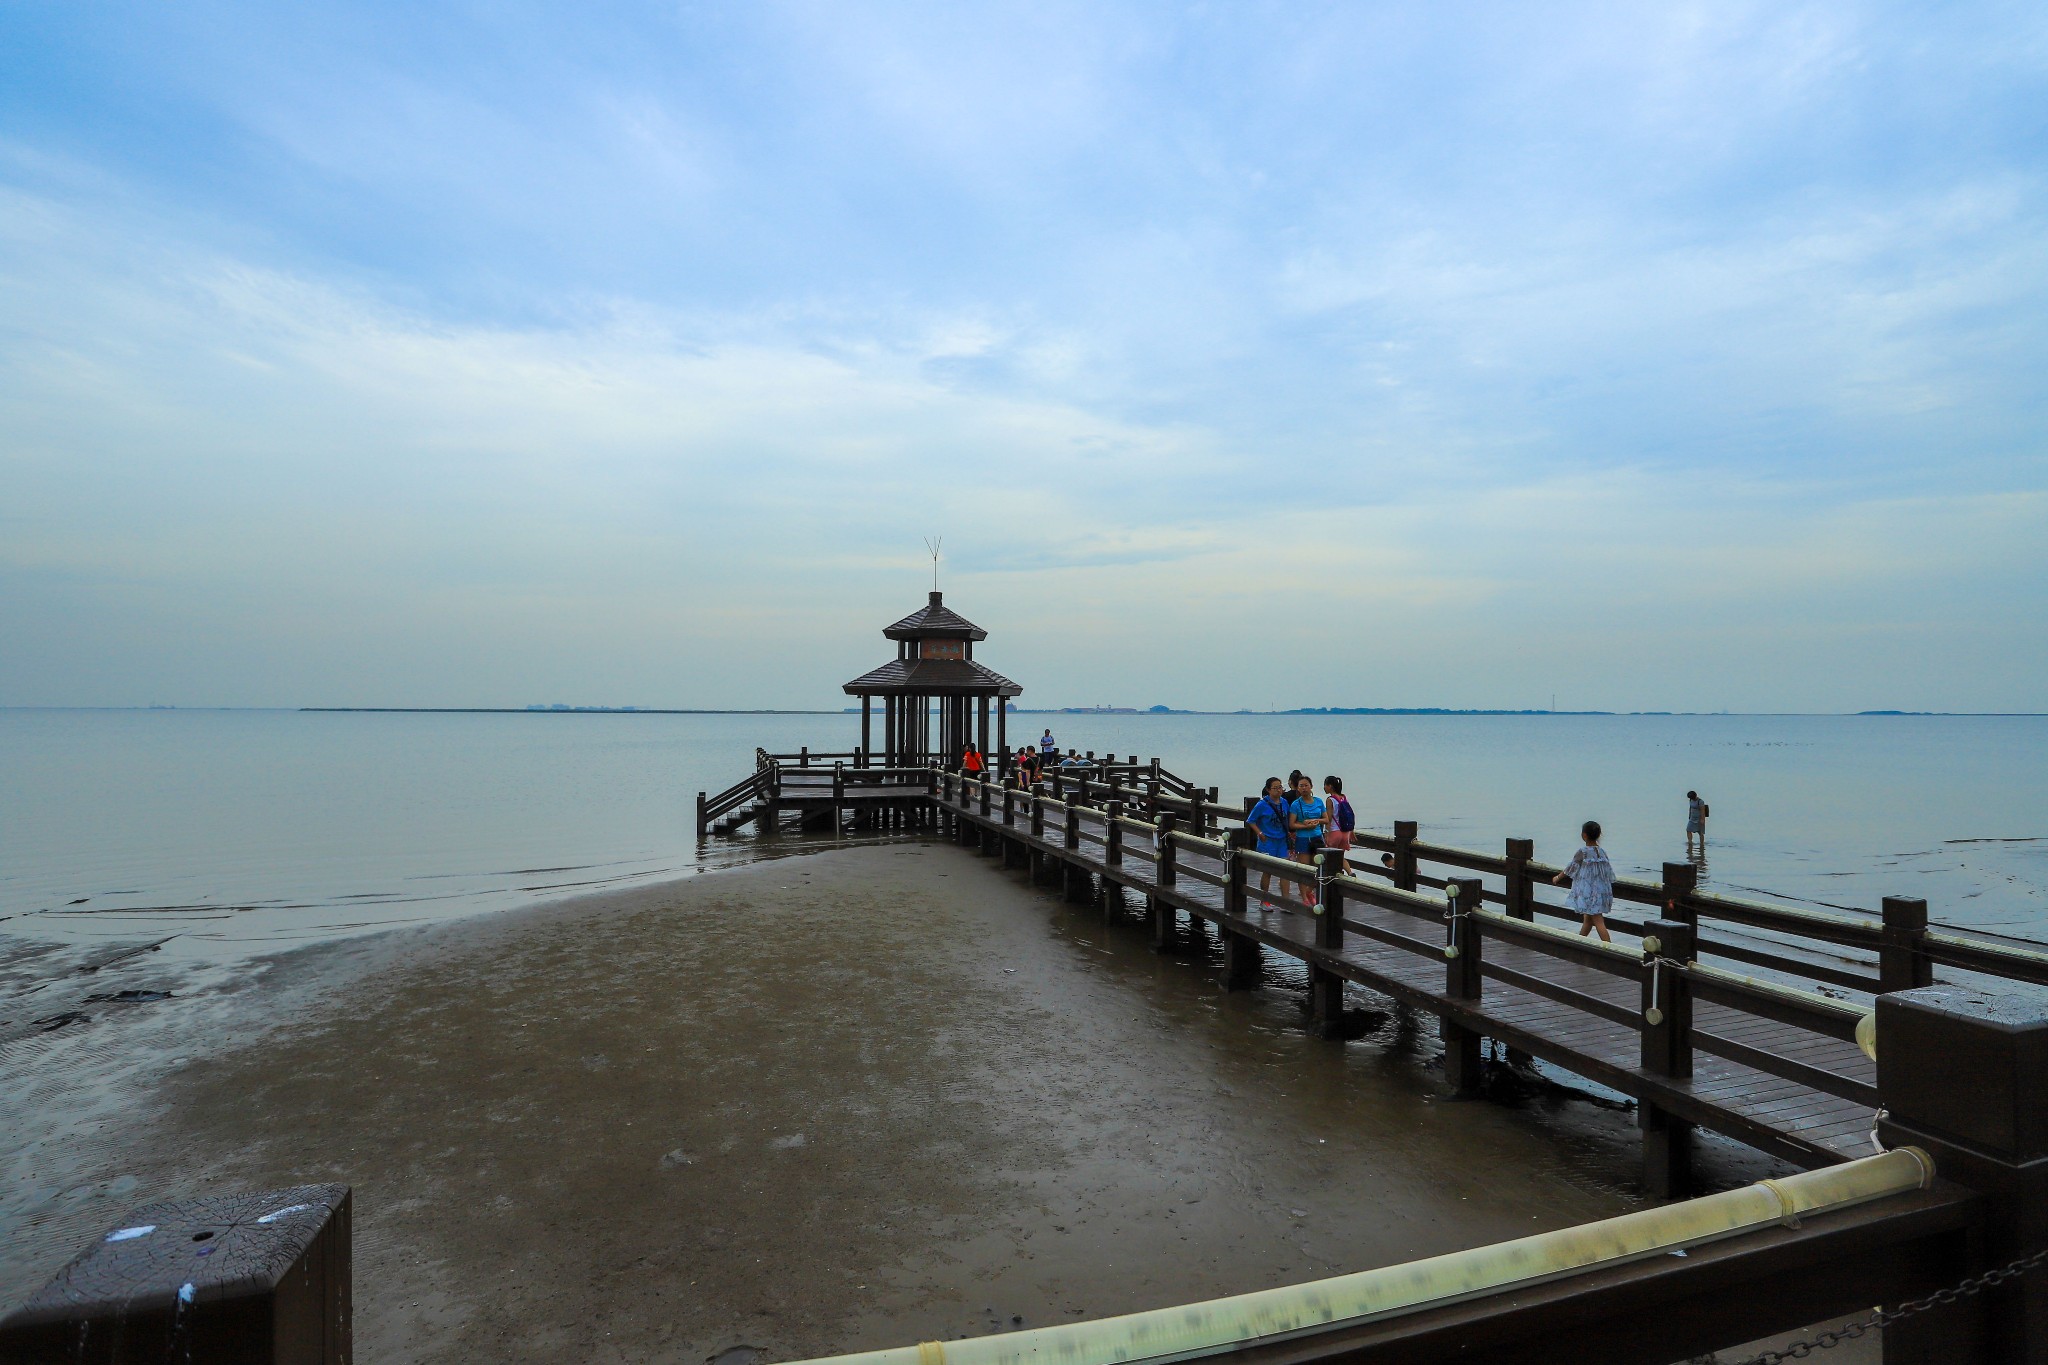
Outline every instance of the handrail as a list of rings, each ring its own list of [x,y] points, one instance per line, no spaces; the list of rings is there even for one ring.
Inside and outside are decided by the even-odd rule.
[[[1870,1011],[1863,1007],[1819,994],[1735,973],[1694,961],[1685,963],[1669,962],[1669,966],[1686,974],[1696,998],[1752,1014],[1807,1028],[1844,1041],[1856,1042],[1856,1027]]]
[[[1930,956],[1936,961],[1968,970],[1987,970],[1987,962],[2012,971],[2017,978],[2040,984],[2048,984],[2048,953],[2013,945],[1994,944],[1930,930],[1925,937]]]
[[[1439,916],[1443,913],[1446,902],[1442,899],[1368,883],[1351,876],[1341,876],[1331,879],[1332,883],[1340,885],[1347,900],[1353,898],[1391,910]]]
[[[1668,1255],[1931,1187],[1936,1168],[1930,1155],[1917,1147],[1903,1149],[1576,1226],[1415,1261],[1299,1284],[1103,1319],[850,1354],[802,1365],[1136,1365],[1182,1361],[1360,1327],[1365,1324]]]
[[[1634,977],[1640,974],[1642,959],[1640,954],[1627,948],[1531,921],[1523,921],[1493,910],[1475,908],[1463,913],[1483,927],[1483,933],[1514,940],[1534,950],[1552,956],[1571,957],[1612,975]]]
[[[1205,838],[1185,831],[1175,830],[1171,836],[1176,847],[1206,854],[1219,859],[1227,858],[1231,848],[1226,840]]]

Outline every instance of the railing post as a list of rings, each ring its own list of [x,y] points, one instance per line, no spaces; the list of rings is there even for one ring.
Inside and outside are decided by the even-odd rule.
[[[1653,1075],[1685,1080],[1693,1074],[1691,983],[1679,965],[1697,957],[1694,925],[1677,919],[1651,919],[1644,929],[1641,987],[1642,1030],[1640,1036],[1642,1069]],[[1643,1179],[1648,1194],[1657,1199],[1686,1198],[1691,1194],[1692,1124],[1673,1115],[1646,1099],[1638,1104],[1638,1124],[1643,1134]]]
[[[1340,1035],[1343,1011],[1344,979],[1325,967],[1311,963],[1309,1003],[1313,1030],[1326,1039]],[[1316,947],[1332,953],[1340,953],[1344,945],[1344,889],[1341,876],[1335,875],[1321,885],[1316,908]],[[1342,855],[1334,850],[1317,854],[1316,865],[1319,878],[1327,868],[1334,868],[1341,874]]]
[[[835,838],[843,832],[843,820],[845,788],[844,765],[836,760],[833,765],[832,790],[831,794],[833,830]]]
[[[1509,917],[1524,921],[1533,921],[1534,914],[1533,884],[1527,867],[1533,856],[1533,839],[1509,837],[1505,841],[1505,912]]]
[[[1205,812],[1203,794],[1199,791],[1193,791],[1189,799],[1189,832],[1196,837],[1207,837],[1208,819]]]
[[[1001,816],[1003,825],[1013,827],[1015,823],[1014,808],[1014,789],[1007,785],[1003,788]]]
[[[807,744],[806,746],[800,746],[800,762],[799,766],[803,768],[808,768],[810,764]]]
[[[1104,824],[1104,862],[1107,867],[1118,867],[1122,861],[1122,829],[1119,823],[1123,808],[1122,801],[1112,800],[1105,805]]]
[[[1924,899],[1884,897],[1882,901],[1883,926],[1880,949],[1880,991],[1889,993],[1933,985],[1933,962],[1926,952],[1927,904]]]
[[[1417,881],[1416,858],[1413,849],[1418,830],[1418,822],[1411,820],[1397,820],[1394,824],[1394,873],[1393,884],[1398,889],[1411,892],[1416,891]]]
[[[1910,1144],[1929,1151],[1941,1176],[1984,1196],[1986,1219],[1943,1278],[1950,1281],[2004,1265],[2048,1244],[2048,991],[2001,982],[1983,989],[1947,984],[1879,995],[1875,1005],[1875,1054],[1880,1105],[1877,1138],[1888,1149]],[[1885,1360],[1938,1361],[1953,1365],[2048,1361],[2048,1267],[2040,1267],[1955,1305],[1936,1308],[1885,1330]]]
[[[1079,847],[1079,821],[1078,806],[1069,800],[1064,809],[1063,845],[1066,849],[1073,850]]]
[[[1465,912],[1480,907],[1482,882],[1475,878],[1450,879],[1446,887],[1446,993],[1451,999],[1478,1002],[1481,997],[1482,942],[1475,922]],[[1445,1016],[1439,1029],[1445,1046],[1446,1081],[1461,1095],[1477,1095],[1483,1087],[1483,1035]],[[1412,842],[1414,823],[1408,822]]]
[[[1662,867],[1663,918],[1689,925],[1697,932],[1697,909],[1688,900],[1697,887],[1698,867],[1690,862],[1665,862]]]
[[[1150,759],[1150,779],[1155,785],[1156,794],[1156,784],[1161,780],[1161,760],[1155,756]]]
[[[699,839],[707,837],[709,825],[706,814],[707,796],[705,792],[700,791],[697,795],[696,802],[696,834]]]
[[[1028,796],[1030,816],[1030,832],[1036,838],[1042,839],[1044,835],[1044,810],[1042,794],[1034,789]]]
[[[991,813],[991,788],[985,776],[978,781],[979,791],[979,806],[980,814],[986,819]]]
[[[1157,832],[1158,857],[1155,881],[1159,887],[1166,888],[1177,884],[1177,852],[1172,841],[1175,830],[1175,817],[1169,813],[1161,813],[1156,816],[1154,821]]]
[[[1256,940],[1228,926],[1220,926],[1224,941],[1226,989],[1232,991],[1250,989],[1255,985],[1262,969],[1261,950]],[[1226,914],[1241,920],[1245,915],[1247,892],[1247,870],[1241,858],[1232,855],[1226,882],[1224,904]],[[1251,830],[1241,827],[1232,832],[1231,841],[1235,853],[1251,847],[1253,836]]]

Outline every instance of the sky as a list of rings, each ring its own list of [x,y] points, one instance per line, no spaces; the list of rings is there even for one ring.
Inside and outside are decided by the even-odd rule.
[[[839,684],[892,656],[880,628],[923,603],[938,534],[947,602],[991,632],[978,657],[1024,685],[1023,705],[1548,707],[1633,710],[2048,710],[2048,18],[2040,4],[951,4],[141,3],[11,0],[0,29],[0,705],[609,705],[839,708]]]

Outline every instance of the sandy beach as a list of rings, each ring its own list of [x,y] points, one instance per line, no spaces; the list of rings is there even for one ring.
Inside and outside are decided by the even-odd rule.
[[[298,950],[239,987],[97,1010],[91,1024],[5,1038],[9,1154],[0,1303],[17,1301],[127,1206],[204,1191],[336,1179],[356,1188],[356,1341],[363,1362],[619,1360],[786,1359],[1098,1316],[1314,1278],[1597,1218],[1635,1206],[1631,1116],[1570,1100],[1521,1107],[1448,1101],[1429,1068],[1430,1042],[1396,1033],[1339,1046],[1306,1036],[1291,989],[1229,995],[1202,954],[1155,955],[1141,940],[948,846],[885,844],[832,850],[663,885]],[[142,987],[146,962],[117,984]]]

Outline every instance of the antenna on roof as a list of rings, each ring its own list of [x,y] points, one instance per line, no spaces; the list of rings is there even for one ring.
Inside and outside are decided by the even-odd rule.
[[[940,548],[942,544],[942,537],[925,537],[925,543],[932,557],[934,576],[934,592],[939,591],[939,572]]]

